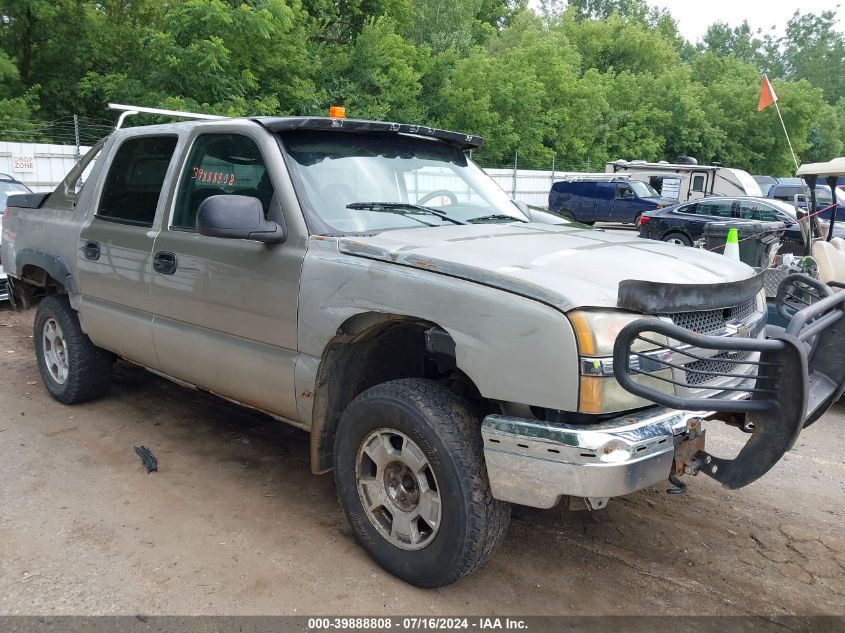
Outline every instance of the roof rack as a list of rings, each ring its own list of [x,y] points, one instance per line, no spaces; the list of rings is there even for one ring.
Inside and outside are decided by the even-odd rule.
[[[602,181],[625,180],[630,180],[633,175],[626,173],[611,173],[601,172],[591,173],[565,172],[559,175],[559,180],[572,182],[579,181]]]
[[[122,112],[116,123],[115,130],[120,129],[125,119],[129,116],[136,115],[141,113],[199,120],[219,120],[227,118],[223,116],[192,112],[143,107],[123,104],[109,103],[108,109]]]

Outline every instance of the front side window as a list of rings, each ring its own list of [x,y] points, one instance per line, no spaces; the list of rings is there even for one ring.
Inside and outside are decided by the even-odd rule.
[[[633,199],[634,197],[633,191],[626,185],[617,185],[615,191],[615,199],[628,200]]]
[[[761,203],[750,201],[744,201],[739,204],[738,214],[741,219],[748,219],[766,221],[780,221],[777,211],[766,205]]]
[[[282,137],[299,197],[305,207],[319,219],[317,231],[349,233],[367,233],[400,228],[443,226],[466,223],[487,223],[527,221],[498,185],[469,160],[460,149],[437,140],[405,136],[304,130],[284,133]]]
[[[176,136],[146,136],[126,139],[119,147],[112,160],[96,215],[100,218],[140,226],[152,226],[166,174],[178,140]]]
[[[204,200],[214,195],[238,195],[255,197],[261,201],[266,218],[274,192],[265,163],[255,142],[247,136],[232,134],[206,134],[197,138],[190,152],[188,160],[180,179],[172,226],[184,229],[195,229],[198,208]]]

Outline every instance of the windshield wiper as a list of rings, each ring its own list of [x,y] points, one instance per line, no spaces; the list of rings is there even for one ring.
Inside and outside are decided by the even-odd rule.
[[[504,214],[490,214],[492,215],[481,216],[473,218],[468,221],[470,223],[481,223],[490,221],[495,220],[505,220],[509,222],[525,222],[527,221],[519,218]]]
[[[463,225],[467,223],[449,217],[445,212],[435,209],[415,204],[398,202],[357,202],[346,205],[347,208],[352,209],[391,213],[410,217],[414,219],[430,226],[438,226],[423,222],[417,218],[413,218],[413,214],[419,214],[432,215],[458,225]]]

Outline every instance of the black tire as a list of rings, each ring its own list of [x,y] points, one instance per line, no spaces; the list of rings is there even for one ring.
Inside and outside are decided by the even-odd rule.
[[[34,323],[34,334],[36,357],[40,373],[45,386],[54,399],[65,404],[74,404],[89,401],[103,395],[108,388],[114,359],[112,354],[94,345],[81,328],[76,312],[71,308],[68,298],[62,295],[49,295],[39,302]],[[53,321],[59,325],[65,362],[65,375],[64,380],[57,379],[50,368],[45,349],[49,344],[46,340],[45,326]]]
[[[664,242],[677,243],[686,246],[692,246],[692,242],[685,234],[678,232],[672,232],[665,235],[660,240]]]
[[[390,573],[411,584],[428,588],[448,585],[481,567],[503,542],[510,519],[510,505],[492,498],[485,465],[478,418],[472,406],[464,399],[433,381],[418,379],[401,379],[375,386],[356,397],[342,415],[335,441],[334,452],[335,477],[340,501],[356,539],[377,563]],[[356,467],[366,439],[385,429],[397,431],[412,439],[423,453],[434,476],[440,501],[440,515],[436,532],[422,549],[409,551],[394,544],[377,528],[359,493]],[[380,470],[372,481],[381,481]],[[387,503],[384,508],[395,509]]]

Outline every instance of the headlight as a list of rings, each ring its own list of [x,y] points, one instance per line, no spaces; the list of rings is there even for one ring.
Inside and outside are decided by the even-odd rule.
[[[600,311],[576,311],[568,314],[576,334],[580,355],[592,357],[612,357],[614,344],[619,333],[626,325],[641,319],[656,318],[640,315],[609,311]],[[632,351],[643,351],[656,347],[638,340],[632,347]],[[653,339],[662,345],[667,343],[664,336],[654,335]]]
[[[613,347],[619,332],[627,325],[635,321],[654,317],[610,311],[576,311],[568,314],[574,329],[578,343],[580,358],[579,412],[593,414],[618,412],[647,406],[651,403],[624,390],[613,376]],[[659,363],[649,360],[652,355],[662,356],[669,351],[660,350],[660,346],[669,343],[663,335],[653,334],[648,337],[658,345],[637,340],[632,346],[632,351],[644,353],[645,357],[637,357],[631,361],[631,366],[639,368],[643,373],[635,375],[634,379],[662,391],[671,391],[671,384],[657,378],[671,378],[671,370]]]

